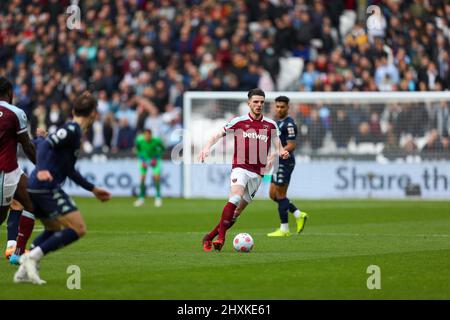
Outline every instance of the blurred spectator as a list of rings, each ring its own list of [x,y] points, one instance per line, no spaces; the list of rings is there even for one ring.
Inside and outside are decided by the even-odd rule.
[[[422,152],[435,152],[442,151],[443,147],[438,133],[437,130],[433,129],[428,136],[427,139],[425,146],[422,148]]]
[[[64,124],[66,116],[64,115],[59,106],[57,103],[53,103],[50,105],[50,109],[48,113],[46,113],[46,125],[48,133],[52,133],[56,131],[58,127],[59,127]]]
[[[96,113],[96,117],[90,130],[90,138],[89,140],[93,148],[93,153],[98,153],[105,152],[104,147],[106,146],[105,141],[104,131],[103,130],[104,126],[102,120],[101,122],[101,117],[100,113]]]
[[[448,136],[449,134],[450,122],[450,110],[448,102],[444,101],[442,101],[436,104],[432,111],[432,121],[435,123],[432,123],[432,127],[436,129],[439,136]]]
[[[383,55],[381,59],[379,60],[379,64],[376,69],[375,74],[375,81],[380,91],[392,91],[392,86],[398,84],[400,79],[399,78],[399,73],[397,68],[392,64],[388,64],[388,60],[386,55]]]
[[[411,135],[406,138],[404,143],[403,148],[407,155],[408,154],[413,154],[417,152],[418,148],[418,147],[414,140],[412,136]]]
[[[40,104],[34,109],[32,117],[30,122],[31,124],[31,132],[36,132],[36,129],[39,128],[44,129],[42,130],[47,131],[47,112],[45,106],[41,104]]]
[[[127,118],[123,118],[119,120],[119,128],[117,137],[116,150],[119,151],[128,151],[132,149],[134,145],[134,140],[136,132],[135,131],[130,125]]]
[[[352,127],[349,119],[344,109],[337,109],[335,120],[332,123],[332,134],[338,148],[346,148],[351,137],[351,130],[348,129]]]
[[[370,132],[373,142],[377,143],[383,141],[383,137],[382,135],[379,117],[378,113],[374,112],[372,113],[371,113],[369,122]]]
[[[300,85],[302,85],[303,86],[305,91],[311,91],[313,90],[317,80],[319,76],[319,74],[315,69],[314,63],[312,62],[308,62],[306,66],[306,71],[302,73],[302,75],[300,79]]]
[[[318,112],[316,110],[312,110],[310,116],[309,122],[307,123],[308,131],[308,139],[310,142],[311,147],[314,151],[322,147],[324,138],[326,133],[324,124],[323,124]]]
[[[371,134],[370,130],[370,126],[368,122],[361,122],[358,129],[358,133],[355,140],[356,144],[365,143],[369,142],[370,143],[376,142],[375,141],[374,136]]]
[[[280,71],[285,58],[298,57],[304,60],[304,71],[298,78],[298,90],[310,91],[437,91],[450,89],[450,6],[444,1],[376,1],[382,12],[380,28],[367,27],[365,9],[373,2],[332,0],[296,1],[103,1],[79,0],[83,12],[81,30],[67,30],[65,10],[70,1],[13,0],[0,2],[0,74],[13,79],[16,104],[25,111],[33,126],[44,126],[43,117],[45,113],[45,126],[52,130],[70,117],[70,102],[86,88],[97,95],[100,120],[113,133],[110,140],[117,141],[114,116],[121,124],[125,118],[132,130],[167,125],[161,118],[170,104],[182,108],[183,93],[188,90],[244,91],[256,86],[268,91],[280,90]],[[436,129],[442,140],[448,130],[448,107],[431,112],[423,104],[397,106],[394,110],[379,110],[371,107],[351,106],[338,116],[320,120],[311,127],[319,134],[313,145],[320,148],[324,130],[330,128],[338,146],[345,146],[348,136],[337,133],[348,120],[351,125],[350,139],[357,136],[362,123],[367,122],[374,132],[378,121],[383,133],[387,123],[392,124],[396,136],[412,134],[415,139],[426,135],[430,129]],[[153,104],[157,110],[140,107],[136,99],[142,97]],[[372,123],[368,116],[374,112],[382,116]]]

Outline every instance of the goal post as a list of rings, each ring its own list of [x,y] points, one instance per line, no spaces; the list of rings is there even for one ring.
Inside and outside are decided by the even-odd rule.
[[[337,157],[344,160],[361,158],[376,163],[390,162],[394,159],[410,157],[417,159],[439,158],[449,162],[448,139],[450,123],[449,117],[450,91],[442,92],[266,92],[266,101],[264,113],[273,119],[274,101],[276,97],[284,95],[290,98],[290,115],[296,120],[298,127],[296,158],[314,160],[319,157],[322,161],[335,161]],[[247,92],[211,92],[189,91],[184,94],[183,114],[184,118],[183,151],[183,194],[186,199],[200,194],[193,192],[200,177],[196,174],[199,164],[196,158],[209,137],[235,116],[243,115],[248,112],[247,99]],[[215,164],[231,168],[231,157],[219,155],[220,163],[215,159]],[[217,148],[227,155],[232,151],[232,144],[227,142],[219,143]]]

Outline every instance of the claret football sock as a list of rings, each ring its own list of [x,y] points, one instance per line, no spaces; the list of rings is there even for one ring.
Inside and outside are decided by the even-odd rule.
[[[224,207],[222,214],[222,216],[220,222],[218,239],[224,240],[225,239],[225,235],[227,230],[231,225],[236,207],[238,207],[236,205],[230,202],[227,202],[227,203]]]
[[[15,243],[17,236],[18,232],[19,222],[22,212],[23,211],[17,210],[10,210],[7,222],[7,239],[9,243],[7,246],[9,247],[13,246],[12,243],[13,242]]]
[[[219,233],[219,231],[220,223],[216,225],[215,228],[204,237],[204,240],[211,240],[215,238]],[[229,229],[233,226],[236,221],[236,218],[233,217],[233,218],[230,224],[229,224],[227,229]]]
[[[212,231],[207,234],[204,238],[204,240],[211,240],[213,239],[218,235],[219,231],[220,223],[216,225]]]
[[[16,250],[15,249],[15,254],[19,256],[23,254],[25,250],[26,244],[32,233],[34,227],[35,221],[34,215],[24,210],[20,218],[18,230]]]

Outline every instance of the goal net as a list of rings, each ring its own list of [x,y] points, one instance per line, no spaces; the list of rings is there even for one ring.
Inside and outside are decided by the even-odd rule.
[[[283,94],[290,98],[290,116],[296,121],[298,128],[296,158],[299,162],[330,161],[367,161],[375,163],[384,163],[404,161],[415,162],[441,160],[448,161],[450,157],[449,139],[450,119],[450,92],[267,92],[264,114],[274,120],[274,99]],[[234,117],[248,113],[246,92],[187,92],[184,96],[184,127],[185,131],[183,144],[184,186],[185,197],[200,195],[192,192],[195,187],[192,168],[198,163],[197,156],[212,134],[216,132]],[[217,145],[207,163],[218,165],[231,165],[233,146],[232,137],[228,137]]]

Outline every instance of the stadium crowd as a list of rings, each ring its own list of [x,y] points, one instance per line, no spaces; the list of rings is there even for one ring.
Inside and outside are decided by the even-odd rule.
[[[186,90],[244,91],[256,87],[269,91],[279,90],[280,57],[298,57],[304,60],[304,70],[288,90],[299,91],[438,91],[450,89],[450,5],[447,1],[357,0],[238,0],[234,1],[124,0],[75,1],[81,8],[81,29],[68,29],[66,8],[72,3],[67,0],[13,0],[0,2],[0,73],[14,81],[15,102],[31,118],[32,132],[38,125],[51,132],[70,116],[70,102],[86,88],[94,93],[99,101],[99,112],[85,150],[116,153],[131,151],[137,131],[150,127],[156,136],[162,136],[169,149],[181,140],[178,129],[182,126],[183,94]],[[313,150],[321,149],[326,135],[331,136],[338,148],[347,148],[350,142],[383,142],[387,149],[399,148],[413,153],[417,148],[416,138],[425,136],[427,140],[421,150],[448,150],[449,104],[445,102],[429,105],[421,104],[334,108],[294,105],[293,112],[303,133],[299,139],[305,139]],[[367,28],[367,7],[374,4],[382,9],[381,28]]]

